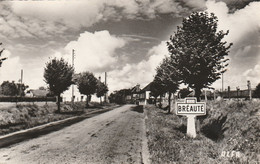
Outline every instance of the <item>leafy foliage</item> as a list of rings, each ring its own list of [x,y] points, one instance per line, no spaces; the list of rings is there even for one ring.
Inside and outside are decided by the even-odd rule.
[[[253,97],[258,98],[260,98],[260,82],[256,87],[256,88],[253,93]]]
[[[165,93],[165,89],[164,85],[163,85],[156,79],[155,78],[151,84],[150,91],[151,89],[151,95],[155,97],[156,98],[161,95]]]
[[[106,84],[100,81],[98,81],[96,93],[96,96],[100,98],[100,103],[102,103],[101,97],[105,95],[108,91],[108,88]]]
[[[58,108],[58,112],[60,112],[60,94],[67,90],[70,86],[72,83],[72,79],[74,72],[74,68],[67,63],[63,58],[59,59],[55,58],[45,64],[47,65],[46,66],[44,70],[44,77],[45,81],[49,86],[50,91],[55,95],[58,96],[58,100],[57,102]]]
[[[161,64],[156,70],[157,72],[155,77],[154,80],[157,84],[160,84],[162,89],[166,91],[168,91],[172,93],[175,93],[179,86],[179,80],[178,76],[177,71],[172,62],[171,58],[167,57],[166,57]]]
[[[3,54],[4,49],[3,48],[0,52],[0,68],[1,66],[3,61],[7,59],[8,58],[1,58],[2,52]],[[0,43],[1,46],[3,44],[1,43]]]
[[[74,72],[74,68],[67,63],[64,59],[55,59],[57,58],[53,59],[50,62],[46,63],[46,68],[43,70],[45,71],[44,74],[45,82],[50,85],[49,86],[50,91],[51,91],[56,95],[60,94],[67,90],[72,83],[72,76]]]
[[[108,89],[107,85],[104,85],[106,84],[100,81],[98,81],[96,95],[98,96],[96,97],[101,97],[105,95],[108,91]]]
[[[110,103],[125,104],[126,102],[126,97],[127,95],[131,95],[131,89],[122,89],[118,91],[115,91],[109,95],[108,100],[109,98]]]
[[[16,84],[15,85],[14,81],[10,82],[8,81],[4,81],[1,85],[1,94],[8,96],[13,96],[18,95],[19,92],[18,91]]]
[[[88,108],[88,104],[89,98],[90,96],[95,93],[97,88],[98,82],[97,78],[92,74],[94,73],[86,72],[82,72],[84,73],[80,73],[78,78],[77,81],[77,85],[80,93],[86,95],[87,95],[87,100],[86,105]]]
[[[18,95],[23,96],[26,94],[24,92],[26,88],[30,87],[28,86],[23,85],[25,84],[15,83],[14,81],[10,82],[8,81],[4,81],[1,85],[0,94],[2,94],[8,96],[14,96]]]
[[[186,88],[184,88],[180,90],[178,94],[179,94],[181,98],[184,98],[188,96],[192,91],[188,91],[190,90]]]
[[[159,67],[157,67],[157,73],[154,79],[155,82],[159,84],[160,88],[157,89],[163,89],[161,90],[166,91],[169,93],[169,97],[168,99],[169,103],[168,113],[170,113],[171,108],[170,103],[171,105],[171,94],[176,92],[179,87],[179,78],[178,73],[171,59],[172,58],[166,57],[163,61]]]
[[[170,53],[172,61],[183,83],[188,85],[190,88],[195,89],[195,94],[198,99],[202,88],[208,87],[215,81],[220,78],[220,75],[226,71],[227,63],[228,59],[224,58],[228,55],[228,51],[231,47],[232,43],[226,46],[226,42],[222,42],[223,37],[228,34],[228,31],[226,32],[221,31],[217,32],[217,25],[218,19],[212,12],[209,16],[207,12],[194,12],[188,17],[183,19],[182,26],[177,28],[177,32],[171,37],[169,42],[167,42],[168,50]]]

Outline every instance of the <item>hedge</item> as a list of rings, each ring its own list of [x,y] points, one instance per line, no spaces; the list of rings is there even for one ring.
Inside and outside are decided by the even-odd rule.
[[[11,96],[6,96],[4,97],[0,97],[0,102],[43,102],[47,101],[56,102],[56,97],[27,97]],[[61,100],[62,102],[62,99]]]

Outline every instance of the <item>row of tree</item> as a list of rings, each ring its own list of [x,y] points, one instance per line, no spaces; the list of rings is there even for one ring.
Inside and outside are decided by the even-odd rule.
[[[30,87],[29,86],[19,83],[15,83],[14,81],[10,82],[9,81],[5,81],[1,84],[0,89],[0,95],[11,96],[24,96],[25,94],[25,90]]]
[[[59,59],[55,58],[50,60],[50,61],[46,63],[46,67],[44,69],[44,79],[45,81],[48,85],[51,92],[56,96],[57,96],[57,102],[58,112],[60,112],[60,104],[61,94],[69,88],[72,84],[76,84],[78,88],[80,93],[85,95],[87,96],[86,107],[90,106],[89,105],[89,100],[91,95],[95,93],[96,93],[97,97],[101,97],[105,95],[108,90],[108,87],[94,76],[93,73],[89,72],[83,72],[76,75],[75,76],[74,68],[70,65],[63,58]]]
[[[114,91],[114,92],[110,94],[108,98],[110,103],[124,104],[128,102],[126,102],[126,97],[127,95],[131,95],[131,89],[122,89],[120,90]]]
[[[201,88],[210,88],[210,85],[218,79],[226,70],[228,64],[227,56],[232,43],[228,44],[224,41],[222,41],[225,35],[229,32],[217,31],[217,25],[218,19],[213,13],[209,14],[206,12],[194,12],[188,17],[183,19],[181,27],[177,27],[177,31],[172,35],[167,43],[169,54],[169,56],[166,56],[156,70],[156,74],[153,81],[151,89],[153,96],[157,97],[165,92],[169,92],[169,108],[168,112],[170,112],[170,104],[171,95],[177,91],[182,83],[195,91],[195,95],[198,101],[200,101]]]

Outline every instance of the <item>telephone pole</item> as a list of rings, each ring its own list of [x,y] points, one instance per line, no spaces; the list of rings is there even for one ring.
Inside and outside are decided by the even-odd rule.
[[[76,50],[72,49],[72,66],[74,69],[74,61],[75,55],[75,51]],[[71,103],[74,104],[74,84],[72,84],[72,94]]]
[[[247,83],[249,95],[249,100],[251,101],[252,100],[252,96],[251,83],[249,79],[247,82]]]
[[[21,69],[21,73],[20,86],[20,96],[22,96],[22,88],[23,74],[23,69]]]
[[[107,72],[105,72],[105,84],[107,87]],[[105,93],[104,102],[107,102],[107,93]]]

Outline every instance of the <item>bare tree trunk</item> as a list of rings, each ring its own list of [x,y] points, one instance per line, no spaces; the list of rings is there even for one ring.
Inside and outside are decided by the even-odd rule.
[[[60,94],[58,94],[57,97],[57,112],[60,113],[61,112],[60,107]]]
[[[169,92],[168,101],[168,105],[169,109],[168,107],[168,113],[170,113],[171,109],[171,92]]]
[[[154,102],[154,103],[156,107],[157,98],[156,96]]]
[[[159,108],[162,108],[162,95],[160,95],[159,106]]]
[[[197,98],[197,102],[200,102],[201,89],[199,88],[195,88],[195,97]]]
[[[102,106],[102,97],[100,97],[100,103]]]
[[[89,106],[89,95],[87,95],[86,102],[86,108],[90,107]]]

